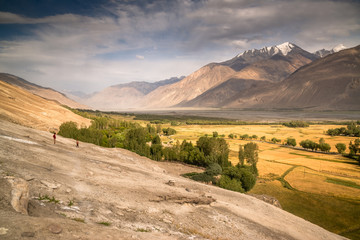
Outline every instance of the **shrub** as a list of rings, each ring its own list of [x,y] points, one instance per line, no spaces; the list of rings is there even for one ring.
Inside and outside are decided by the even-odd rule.
[[[164,134],[164,135],[168,136],[176,134],[176,130],[172,128],[163,128],[162,130]]]
[[[222,188],[226,189],[243,193],[244,191],[242,184],[239,180],[235,178],[231,179],[230,177],[226,175],[222,175],[218,182],[218,186]]]
[[[222,173],[222,169],[220,165],[216,163],[211,163],[206,169],[205,173],[210,176],[216,176],[221,174]]]
[[[296,140],[293,138],[287,138],[286,143],[286,145],[293,146],[293,147],[296,146]]]
[[[344,153],[346,149],[346,145],[343,143],[338,143],[334,146],[337,148],[338,153]]]

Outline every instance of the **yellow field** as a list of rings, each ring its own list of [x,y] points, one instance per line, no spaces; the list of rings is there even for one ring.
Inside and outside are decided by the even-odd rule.
[[[259,176],[259,181],[250,193],[271,195],[278,198],[284,209],[339,234],[355,239],[360,236],[360,223],[357,217],[360,213],[360,166],[354,161],[337,154],[324,154],[282,147],[281,144],[274,144],[255,140],[259,147],[259,160],[258,164]],[[341,136],[333,137],[324,134],[330,128],[338,128],[343,126],[335,125],[312,125],[307,128],[290,128],[280,125],[255,125],[233,126],[196,125],[194,126],[175,126],[177,134],[169,138],[163,136],[162,141],[177,140],[191,140],[195,145],[198,138],[206,134],[210,136],[216,131],[219,135],[224,135],[230,149],[230,161],[234,164],[238,163],[238,154],[239,144],[243,145],[250,141],[240,140],[238,136],[244,134],[257,135],[258,139],[264,135],[268,141],[273,137],[281,139],[282,143],[289,137],[295,138],[298,148],[300,141],[308,139],[318,143],[321,137],[331,146],[331,152],[337,152],[335,145],[342,142],[348,146],[349,141],[354,141],[355,138]],[[290,189],[284,188],[281,181],[289,183]],[[235,139],[227,138],[230,133],[237,135]]]

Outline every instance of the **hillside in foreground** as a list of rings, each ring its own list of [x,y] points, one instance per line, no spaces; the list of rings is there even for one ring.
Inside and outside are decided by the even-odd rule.
[[[33,235],[38,239],[346,239],[280,209],[247,195],[229,191],[212,186],[199,183],[180,177],[181,173],[199,170],[172,163],[156,162],[122,149],[107,149],[85,143],[80,143],[80,148],[76,148],[74,140],[59,137],[57,143],[53,144],[50,133],[20,126],[1,120],[0,125],[0,161],[1,165],[0,178],[0,208],[1,239],[19,239],[23,236]],[[30,198],[29,202],[28,215],[15,212],[10,205],[11,184],[16,185],[28,185]]]
[[[28,91],[16,86],[11,85],[0,80],[0,119],[6,119],[6,120],[30,127],[43,130],[57,130],[61,124],[66,121],[71,121],[76,122],[79,126],[83,125],[87,126],[90,125],[90,120],[82,117],[59,105],[57,102],[48,100],[33,94]]]

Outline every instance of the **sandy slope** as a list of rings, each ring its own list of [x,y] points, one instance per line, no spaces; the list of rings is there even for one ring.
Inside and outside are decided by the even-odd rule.
[[[80,143],[80,148],[76,148],[74,140],[58,137],[58,141],[54,146],[50,133],[24,127],[0,120],[0,209],[0,239],[23,239],[19,236],[25,232],[33,233],[36,239],[327,239],[345,239],[282,210],[247,195],[238,193],[199,183],[180,177],[178,173],[197,170],[178,164],[156,162],[122,149],[106,149],[90,144]],[[10,189],[4,178],[6,176],[20,177],[29,181],[31,200],[29,206],[29,216],[14,212],[7,201]],[[34,199],[41,194],[60,200],[58,204]],[[49,229],[49,224],[57,224],[62,230],[60,234],[54,234]],[[98,222],[108,222],[110,226],[97,225]],[[170,180],[176,181],[174,186],[166,184]],[[69,199],[75,203],[72,207],[68,208]],[[85,223],[75,221],[70,219],[83,219]]]
[[[77,115],[53,101],[47,100],[33,94],[19,87],[14,86],[4,82],[0,81],[0,118],[8,120],[22,125],[44,130],[57,130],[61,124],[66,121],[74,121],[80,126],[84,124],[86,126],[90,125],[90,120]]]

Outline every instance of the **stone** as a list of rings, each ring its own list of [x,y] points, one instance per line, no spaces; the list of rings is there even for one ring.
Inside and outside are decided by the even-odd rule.
[[[60,184],[56,184],[48,182],[44,180],[41,180],[40,182],[47,187],[52,189],[56,189],[60,187],[62,185]]]
[[[48,227],[48,229],[51,233],[56,234],[60,234],[62,231],[62,229],[59,225],[55,224],[50,224]]]
[[[6,235],[8,230],[7,228],[1,227],[0,230],[0,235]]]
[[[168,184],[170,186],[175,186],[175,181],[174,180],[170,180],[165,184]]]
[[[23,237],[34,237],[35,235],[35,233],[33,232],[24,232],[20,235]]]
[[[29,199],[29,186],[27,181],[23,179],[19,178],[9,178],[8,181],[11,185],[12,188],[11,193],[11,204],[15,211],[19,212],[23,214],[28,215],[28,209],[27,211]]]
[[[66,193],[70,193],[72,190],[69,188],[67,188],[66,191]]]

